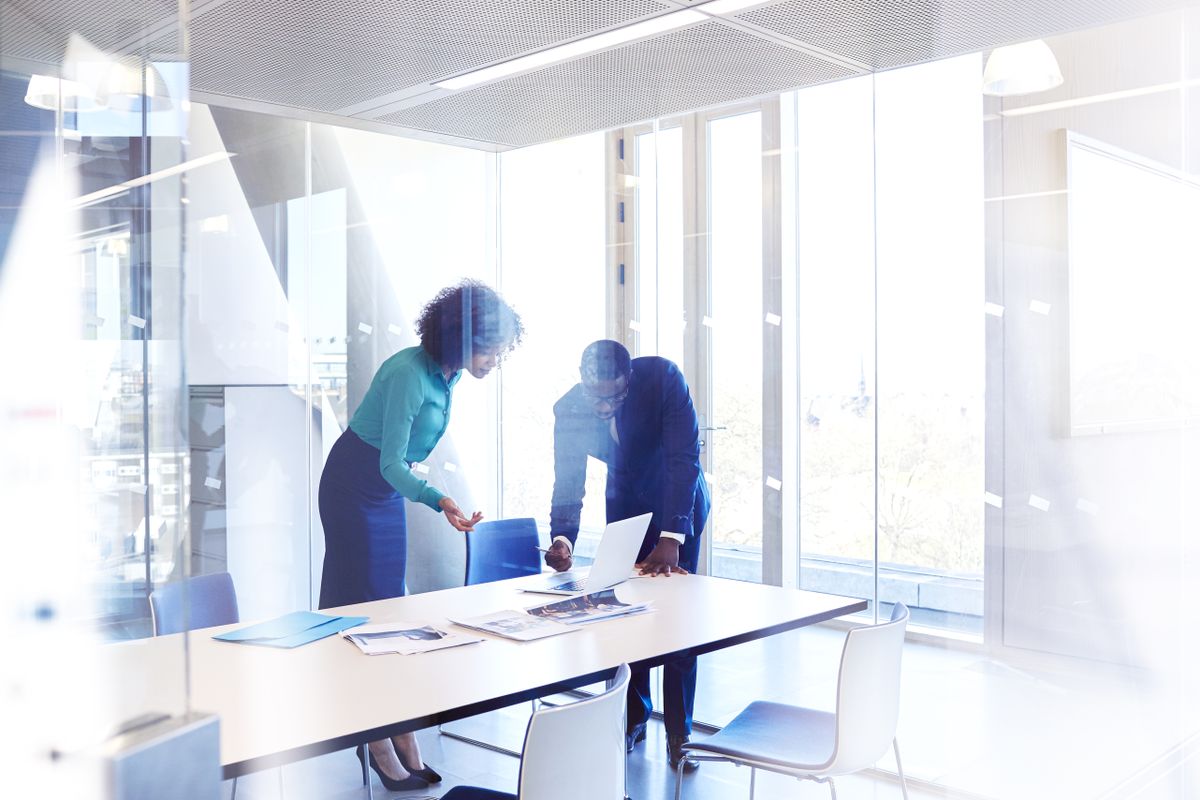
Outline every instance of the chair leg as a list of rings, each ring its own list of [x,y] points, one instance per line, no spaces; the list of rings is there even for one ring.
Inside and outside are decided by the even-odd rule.
[[[893,743],[898,775],[899,776],[903,799],[908,800],[905,778],[901,760],[900,752],[898,746],[898,739],[894,737]]]
[[[685,759],[680,759],[679,763],[676,769],[676,781],[675,800],[680,800],[681,796],[684,766],[685,764]]]
[[[829,786],[831,795],[831,800],[837,800],[837,794],[834,779],[831,777],[826,779]]]
[[[237,786],[237,776],[232,779],[230,800],[236,800]]]
[[[755,792],[756,772],[756,768],[750,766],[750,781],[749,796],[750,800],[754,800]]]
[[[438,734],[449,738],[513,757],[522,758],[522,753],[478,739],[473,738],[444,729],[440,722],[437,727]],[[552,704],[543,703],[542,698],[535,698],[531,701],[531,715],[537,712],[539,703],[552,706]]]

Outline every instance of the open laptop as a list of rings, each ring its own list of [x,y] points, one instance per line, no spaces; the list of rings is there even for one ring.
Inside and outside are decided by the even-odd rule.
[[[604,530],[592,567],[586,570],[571,570],[546,576],[543,583],[522,588],[527,592],[562,595],[587,594],[611,587],[628,579],[652,517],[651,512],[636,517],[609,523]]]

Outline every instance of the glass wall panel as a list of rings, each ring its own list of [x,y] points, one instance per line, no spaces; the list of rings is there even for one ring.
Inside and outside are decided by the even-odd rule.
[[[171,8],[139,8],[100,31],[92,19],[72,19],[57,8],[6,3],[0,6],[0,256],[0,361],[6,377],[0,390],[0,439],[4,444],[0,499],[7,535],[0,570],[0,631],[6,654],[0,666],[6,792],[21,796],[94,796],[105,783],[96,754],[119,726],[146,712],[177,714],[189,707],[184,668],[186,636],[163,641],[151,658],[111,641],[151,635],[149,594],[186,573],[188,562],[186,411],[182,341],[183,212],[186,201],[188,73],[182,24]],[[167,31],[150,51],[133,34],[152,22]],[[111,43],[123,37],[134,43],[117,53]],[[135,684],[137,693],[113,690]]]
[[[308,310],[293,293],[304,281],[308,237],[306,157],[307,125],[303,122],[196,104],[188,133],[195,154],[211,159],[191,176],[187,297],[191,455],[194,573],[228,572],[232,575],[241,614],[250,620],[310,607],[309,472],[308,443],[314,438],[306,409],[306,328]]]
[[[794,115],[783,118],[784,142],[795,142],[795,173],[784,175],[784,185],[794,196],[794,215],[783,218],[785,240],[794,241],[794,268],[797,297],[796,349],[798,457],[799,509],[797,530],[784,533],[799,536],[799,588],[875,599],[875,381],[876,329],[875,310],[873,77],[862,77],[802,90],[794,94]]]
[[[196,106],[191,133],[194,149],[222,156],[193,177],[198,196],[191,206],[189,343],[192,420],[193,484],[199,488],[192,511],[199,571],[229,571],[235,578],[244,615],[262,617],[317,605],[325,544],[316,495],[326,455],[348,424],[382,361],[417,342],[415,323],[422,307],[443,287],[468,277],[495,283],[491,156],[477,151],[215,107]],[[464,506],[496,515],[495,382],[467,380],[456,389],[450,427],[437,448],[419,468],[423,477]],[[442,515],[409,503],[407,584],[414,592],[461,582],[463,553],[461,538],[449,539]]]
[[[1190,796],[1189,771],[1175,767],[1194,743],[1197,687],[1186,667],[1199,649],[1186,580],[1197,560],[1183,487],[1198,471],[1193,409],[1200,372],[1187,346],[1197,335],[1195,317],[1186,310],[1199,243],[1190,224],[1199,162],[1194,133],[1197,69],[1188,44],[1200,31],[1193,9],[1049,39],[1067,80],[1061,87],[1027,97],[985,98],[979,88],[986,52],[802,90],[782,104],[783,188],[785,262],[795,270],[796,359],[777,368],[797,384],[798,532],[801,587],[878,600],[869,618],[901,599],[914,610],[914,629],[940,637],[909,645],[901,731],[908,773],[944,788],[997,797]],[[812,672],[810,657],[836,652],[839,636],[814,629],[793,639],[705,657],[696,717],[720,723],[753,698],[819,702],[824,671]],[[777,366],[749,358],[765,388]],[[1141,777],[1161,774],[1161,792],[1146,794]],[[740,192],[742,204],[761,210],[758,189]],[[723,330],[722,316],[712,313],[714,341]],[[1041,764],[1018,772],[1002,764]],[[1132,60],[1114,70],[1116,52]]]
[[[1196,235],[1198,140],[1195,127],[1200,21],[1195,8],[1049,39],[1065,77],[1062,86],[1044,93],[989,102],[985,110],[987,283],[986,525],[989,635],[1006,654],[1059,654],[1065,689],[1055,698],[1031,691],[1009,714],[1043,696],[1042,717],[1050,721],[1030,743],[1005,742],[999,754],[1019,759],[1039,743],[1075,741],[1078,769],[1053,771],[1038,788],[1045,794],[1136,796],[1145,786],[1147,772],[1162,777],[1160,797],[1184,797],[1195,792],[1184,769],[1162,767],[1162,753],[1185,752],[1198,724],[1194,662],[1198,642],[1195,605],[1190,599],[1198,550],[1189,492],[1200,458],[1194,415],[1199,368],[1190,345],[1199,331],[1187,298],[1193,295],[1200,242]],[[961,767],[947,778],[1007,796],[1029,787],[1020,775],[976,774]]]
[[[481,151],[332,126],[311,125],[311,318],[332,326],[343,319],[345,378],[333,372],[336,352],[312,352],[313,391],[332,407],[336,427],[322,421],[321,450],[312,455],[319,464],[360,404],[381,363],[398,351],[419,344],[416,323],[422,309],[443,288],[470,277],[497,286],[495,182],[495,156]],[[420,478],[455,500],[468,515],[477,510],[490,519],[500,515],[498,488],[498,396],[500,371],[478,381],[464,370],[454,389],[447,430],[427,459],[416,470]],[[464,543],[442,515],[421,504],[408,502],[406,582],[410,593],[461,585],[464,572]],[[314,534],[314,581],[318,586],[324,535]],[[320,286],[344,280],[342,293],[329,296]],[[345,380],[345,398],[338,395]],[[314,532],[320,525],[314,513]]]
[[[709,329],[711,409],[706,427],[713,427],[709,453],[713,510],[707,531],[712,547],[737,555],[727,559],[713,558],[714,575],[757,580],[761,574],[763,469],[763,297],[762,114],[756,111],[713,119],[707,123],[707,193],[709,256],[708,271],[710,318],[700,323]]]
[[[981,57],[972,55],[879,74],[875,77],[874,108],[877,329],[878,508],[877,515],[880,615],[890,613],[888,604],[901,600],[913,610],[915,623],[981,634],[983,610],[983,505],[979,499],[984,480],[984,272],[983,187],[983,103],[980,91]]]
[[[687,372],[684,343],[687,323],[683,258],[683,126],[676,125],[636,135],[635,172],[637,221],[636,242],[638,289],[637,315],[641,330],[636,355],[659,355],[674,362]]]
[[[606,337],[605,155],[603,134],[596,134],[502,153],[499,158],[501,282],[504,294],[521,312],[527,333],[526,340],[503,370],[502,468],[504,517],[533,516],[547,531],[553,481],[553,404],[579,380],[579,357],[590,342]],[[604,494],[606,471],[602,463],[590,458],[581,523],[581,555],[588,555],[605,523]]]

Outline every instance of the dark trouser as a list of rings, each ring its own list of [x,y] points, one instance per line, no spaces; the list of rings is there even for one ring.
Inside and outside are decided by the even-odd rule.
[[[665,729],[670,736],[689,736],[691,731],[697,679],[697,660],[695,656],[670,656],[664,664],[662,697]],[[627,731],[649,719],[653,708],[649,669],[635,669],[632,673],[627,698]],[[701,539],[709,508],[707,487],[701,479],[692,516],[695,535],[688,538],[680,548],[679,565],[693,574],[697,571]],[[613,494],[611,485],[606,509],[608,521],[620,520],[653,510],[638,500],[623,494]],[[638,556],[639,562],[645,559],[658,543],[660,528],[652,520]]]
[[[689,736],[691,731],[697,679],[697,659],[693,656],[673,657],[663,665],[663,692],[664,723],[668,736]],[[638,724],[644,723],[649,717],[652,710],[652,701],[649,670],[637,670],[632,673],[627,698],[627,730]]]

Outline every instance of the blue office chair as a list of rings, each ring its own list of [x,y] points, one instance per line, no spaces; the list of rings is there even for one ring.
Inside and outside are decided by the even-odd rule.
[[[473,531],[466,532],[466,565],[464,585],[478,584],[535,574],[541,572],[541,554],[537,549],[539,542],[536,520],[527,517],[487,521],[476,524]],[[515,757],[521,757],[519,752],[448,730],[442,725],[438,725],[438,734]],[[532,707],[537,710],[537,701],[533,700]]]
[[[532,518],[511,518],[478,523],[473,530],[466,533],[466,568],[464,584],[469,585],[484,583],[540,573],[541,567],[541,554],[537,549],[539,542],[536,521]]]
[[[154,636],[166,635],[196,629],[240,622],[234,583],[231,574],[224,572],[190,578],[163,586],[148,595],[151,612],[152,631]],[[237,779],[233,777],[230,800],[236,800]]]
[[[235,588],[230,573],[217,573],[192,578],[166,585],[152,592],[149,597],[153,635],[157,636],[178,633],[183,631],[239,622],[239,616]]]

